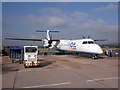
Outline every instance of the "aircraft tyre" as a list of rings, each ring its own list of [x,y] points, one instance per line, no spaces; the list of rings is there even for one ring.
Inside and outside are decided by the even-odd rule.
[[[14,63],[15,59],[12,59],[11,62]]]
[[[25,66],[23,67],[27,68],[29,67]]]
[[[28,66],[24,65],[24,68],[28,68]]]
[[[97,54],[95,54],[95,56],[94,54],[92,58],[94,59],[98,59]]]
[[[44,52],[44,56],[47,56],[47,52]]]

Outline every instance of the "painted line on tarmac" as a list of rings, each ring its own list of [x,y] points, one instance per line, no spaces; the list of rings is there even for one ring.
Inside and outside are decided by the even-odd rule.
[[[67,69],[71,69],[71,67],[65,67],[67,68],[63,68],[51,69],[44,69],[46,68],[42,69],[32,70],[21,70],[17,72],[22,72],[35,71],[45,71],[56,70],[60,70]]]
[[[55,70],[59,70],[66,69],[71,69],[71,67],[65,67],[67,68],[63,68],[51,69],[44,69],[43,71]]]
[[[100,81],[105,80],[109,80],[116,79],[120,78],[120,77],[112,77],[110,78],[105,78],[97,79],[87,80],[87,82]]]
[[[66,83],[62,83],[50,84],[43,85],[35,86],[23,87],[21,88],[35,88],[44,87],[51,86],[55,86],[64,85],[71,84],[71,82],[64,82]]]

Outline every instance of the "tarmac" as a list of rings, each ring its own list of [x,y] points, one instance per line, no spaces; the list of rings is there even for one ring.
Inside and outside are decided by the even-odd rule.
[[[3,56],[2,59],[2,70],[3,68],[2,75],[2,88],[17,88],[21,89],[26,88],[118,88],[118,79],[120,78],[118,75],[118,66],[119,68],[118,61],[118,57],[106,57],[99,59],[95,59],[81,57],[77,56],[65,55],[51,55],[43,56],[39,55],[38,58],[41,63],[39,67],[34,67],[26,68],[25,69],[23,64],[19,64],[17,60],[15,63],[11,63],[10,58],[9,60],[8,56]]]

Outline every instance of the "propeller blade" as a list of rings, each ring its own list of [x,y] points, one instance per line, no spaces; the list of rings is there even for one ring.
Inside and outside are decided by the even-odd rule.
[[[50,40],[52,40],[52,35],[50,35]]]
[[[82,35],[84,39],[85,39],[85,36]]]
[[[89,40],[90,36],[90,34],[88,37]]]

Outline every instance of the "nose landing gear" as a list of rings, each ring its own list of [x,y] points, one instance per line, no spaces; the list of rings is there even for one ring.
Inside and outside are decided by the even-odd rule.
[[[92,56],[93,59],[98,59],[98,54],[93,54],[93,58]]]

